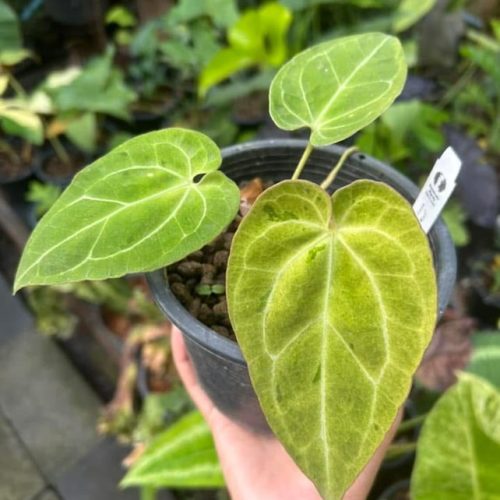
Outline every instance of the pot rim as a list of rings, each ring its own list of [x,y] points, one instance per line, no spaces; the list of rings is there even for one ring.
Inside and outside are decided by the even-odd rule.
[[[234,362],[246,366],[239,344],[217,333],[202,323],[188,312],[171,291],[167,285],[165,267],[145,274],[158,306],[174,325],[203,349],[217,355],[222,358],[228,358]],[[444,222],[440,216],[431,229],[440,244],[440,251],[435,256],[438,266],[441,271],[437,276],[438,296],[438,310],[437,319],[441,316],[451,297],[456,279],[456,254],[454,245]],[[309,141],[302,139],[267,139],[238,144],[222,149],[222,161],[237,154],[274,148],[305,148]],[[415,198],[418,194],[419,188],[408,178],[392,167],[362,152],[357,152],[350,157],[362,162],[367,160],[385,177],[389,177]],[[346,147],[338,145],[314,148],[319,152],[330,152],[340,156]],[[167,301],[170,307],[164,306]]]

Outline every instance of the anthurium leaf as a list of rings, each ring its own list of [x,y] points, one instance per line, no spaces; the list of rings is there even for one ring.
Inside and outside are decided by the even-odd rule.
[[[224,481],[210,430],[198,411],[194,411],[185,416],[166,430],[154,438],[138,461],[134,465],[121,482],[121,487],[136,486],[145,486],[187,488],[220,487],[224,486]]]
[[[239,188],[218,170],[221,160],[219,149],[209,138],[198,132],[183,129],[173,128],[148,133],[127,141],[80,172],[58,200],[36,227],[24,251],[17,273],[15,289],[32,284],[45,284],[115,277],[129,273],[153,270],[176,261],[212,240],[235,216],[239,203]],[[196,178],[204,174],[200,181]]]
[[[418,443],[416,461],[411,480],[411,498],[417,500],[437,499],[442,500],[500,499],[500,477],[499,473],[500,453],[500,394],[490,384],[475,376],[467,374],[462,374],[457,384],[441,397],[425,421]]]
[[[370,33],[346,37],[319,44],[298,54],[280,69],[271,85],[270,92],[270,114],[277,126],[286,130],[293,130],[304,127],[311,128],[311,143],[315,146],[327,145],[345,139],[370,123],[387,109],[401,91],[406,77],[406,65],[402,47],[397,38],[379,33]]]
[[[368,461],[390,427],[409,390],[412,377],[433,332],[437,306],[435,278],[429,245],[408,202],[387,185],[363,179],[335,192],[331,199],[319,186],[306,181],[285,181],[270,188],[260,196],[242,222],[234,238],[228,266],[228,304],[231,321],[248,366],[252,381],[269,424],[294,459],[315,484],[324,498],[340,498]]]

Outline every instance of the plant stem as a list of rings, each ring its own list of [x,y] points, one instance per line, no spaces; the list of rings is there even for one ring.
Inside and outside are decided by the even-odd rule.
[[[292,179],[293,180],[297,179],[300,175],[313,149],[313,145],[309,142],[306,148],[303,153],[301,158],[293,174]]]
[[[7,75],[10,83],[12,87],[18,96],[24,98],[28,95],[27,94],[20,82],[16,79],[14,75],[9,71]]]
[[[458,79],[446,92],[442,98],[438,105],[439,109],[443,109],[452,102],[455,98],[472,79],[476,72],[476,68],[468,60],[467,66],[460,77]]]
[[[385,455],[384,460],[397,458],[398,457],[415,451],[417,446],[417,442],[411,442],[405,443],[400,444],[396,443],[389,446]]]
[[[53,137],[48,137],[49,141],[51,144],[58,157],[65,165],[69,165],[71,163],[71,159],[68,153],[59,139],[55,136]]]
[[[399,426],[397,430],[397,434],[400,434],[408,431],[413,429],[425,421],[427,414],[422,414],[407,420],[403,421]]]
[[[322,182],[321,187],[326,190],[331,185],[339,171],[345,162],[354,152],[358,151],[357,146],[353,146],[346,149],[333,169],[324,181]]]

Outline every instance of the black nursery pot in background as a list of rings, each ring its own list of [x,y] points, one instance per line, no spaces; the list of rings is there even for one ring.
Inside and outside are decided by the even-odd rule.
[[[183,333],[187,348],[202,386],[218,408],[232,419],[257,432],[270,432],[251,384],[245,360],[237,343],[223,337],[198,321],[184,308],[169,289],[165,269],[149,273],[148,280],[157,304],[167,316]],[[306,146],[306,142],[301,140],[268,140],[233,146],[223,150],[222,170],[237,183],[257,177],[279,181],[290,178]],[[348,159],[338,174],[332,189],[337,189],[357,179],[365,178],[384,182],[394,188],[411,202],[418,194],[418,187],[404,176],[392,168],[363,154],[356,153]],[[454,246],[444,223],[440,218],[428,235],[432,249],[437,276],[439,295],[439,316],[443,312],[450,299],[456,276],[456,258]],[[345,149],[337,146],[315,149],[300,177],[321,184]]]

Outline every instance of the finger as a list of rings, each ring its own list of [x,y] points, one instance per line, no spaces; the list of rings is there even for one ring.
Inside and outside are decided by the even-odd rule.
[[[196,374],[185,345],[184,339],[182,334],[178,328],[174,326],[171,333],[171,343],[173,359],[179,374],[186,388],[187,389],[198,384]]]
[[[180,377],[189,395],[202,414],[209,424],[213,417],[214,409],[214,405],[210,399],[203,390],[198,381],[197,375],[187,351],[182,333],[175,327],[172,328],[171,340],[173,359]]]

